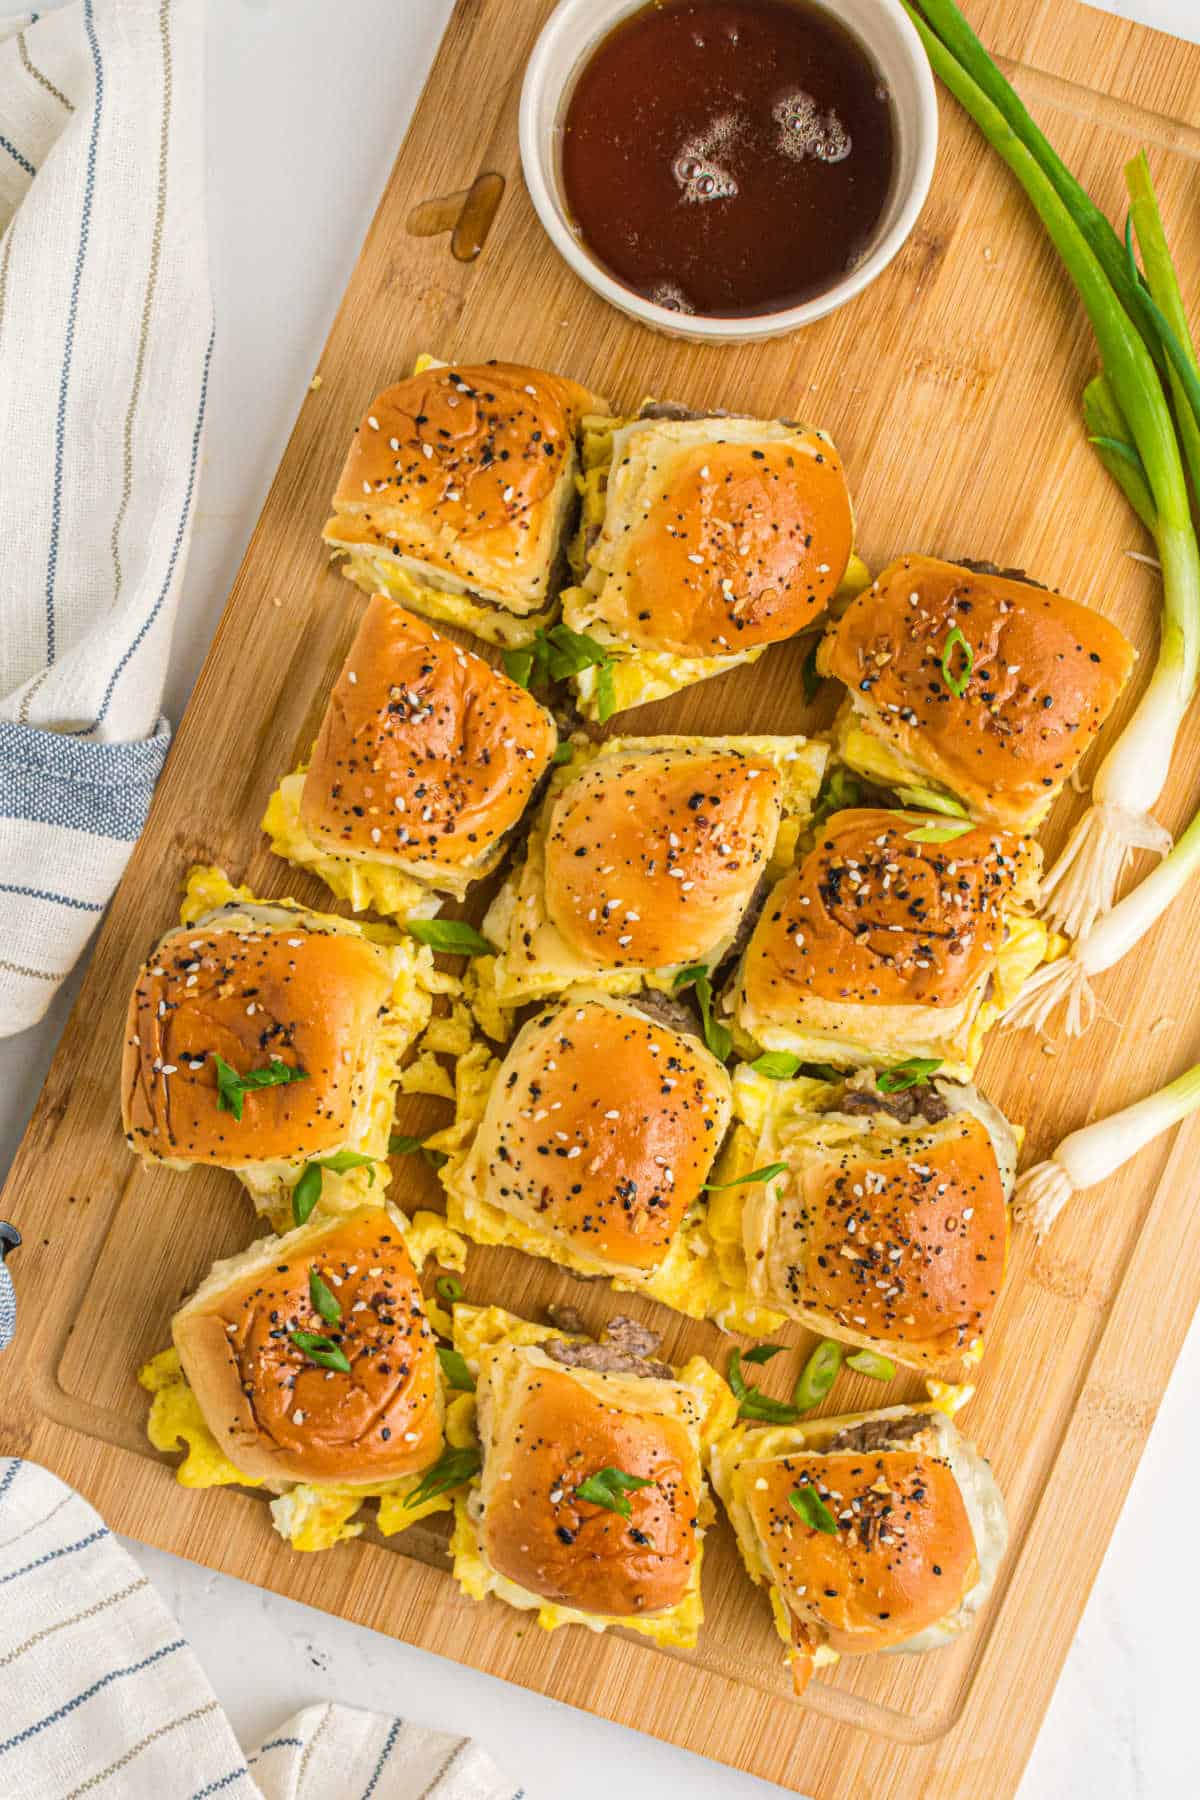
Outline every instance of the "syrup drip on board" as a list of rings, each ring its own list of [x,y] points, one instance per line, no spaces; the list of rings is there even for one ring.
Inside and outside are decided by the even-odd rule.
[[[861,46],[828,14],[802,0],[659,0],[621,23],[593,52],[569,97],[561,131],[564,197],[575,228],[596,257],[627,287],[675,310],[710,316],[739,316],[782,309],[823,292],[862,258],[887,203],[894,158],[893,123],[888,95]]]

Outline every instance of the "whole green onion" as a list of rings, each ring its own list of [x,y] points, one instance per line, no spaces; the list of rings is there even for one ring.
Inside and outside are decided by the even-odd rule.
[[[1015,1190],[1016,1217],[1031,1224],[1039,1237],[1044,1236],[1072,1195],[1105,1179],[1149,1142],[1200,1107],[1200,1063],[1158,1091],[1112,1115],[1063,1138],[1051,1157],[1022,1174]]]
[[[1165,851],[1170,841],[1151,813],[1166,780],[1174,742],[1200,673],[1200,562],[1176,425],[1157,362],[1164,362],[1175,398],[1189,396],[1186,323],[1144,157],[1125,170],[1147,270],[1144,290],[1114,231],[1062,164],[951,0],[921,0],[922,12],[902,0],[937,73],[1023,185],[1088,312],[1103,360],[1106,430],[1088,433],[1110,441],[1096,446],[1107,469],[1127,460],[1115,443],[1131,451],[1129,482],[1116,476],[1126,494],[1136,479],[1140,512],[1156,540],[1164,587],[1164,615],[1155,673],[1124,732],[1097,772],[1090,806],[1045,884],[1055,922],[1078,936],[1109,908],[1130,850],[1140,846]],[[1191,426],[1181,428],[1193,473]]]

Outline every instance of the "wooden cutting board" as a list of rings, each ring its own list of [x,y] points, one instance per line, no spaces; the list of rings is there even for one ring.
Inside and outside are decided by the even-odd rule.
[[[241,1248],[253,1233],[248,1206],[232,1176],[146,1172],[127,1153],[119,1130],[117,1070],[126,992],[147,944],[175,918],[179,877],[194,858],[218,861],[262,892],[324,905],[326,892],[271,857],[256,826],[276,777],[307,747],[363,601],[329,566],[318,535],[350,432],[372,395],[426,350],[456,359],[511,358],[570,372],[625,406],[651,394],[809,419],[835,434],[856,493],[863,553],[874,567],[903,550],[986,557],[1025,569],[1112,614],[1150,656],[1158,591],[1152,573],[1123,554],[1147,545],[1082,438],[1078,402],[1094,356],[1087,326],[1017,188],[944,96],[938,173],[918,229],[890,271],[856,303],[795,338],[742,349],[698,348],[657,338],[604,307],[569,275],[541,234],[520,180],[515,120],[522,67],[550,0],[460,0],[297,424],[0,1206],[26,1235],[15,1264],[22,1332],[0,1368],[0,1450],[36,1457],[79,1486],[118,1530],[826,1800],[998,1800],[1014,1791],[1200,1292],[1200,1240],[1191,1215],[1200,1126],[1185,1127],[1071,1212],[1044,1248],[1017,1234],[1006,1295],[965,1427],[992,1459],[1010,1501],[1014,1543],[996,1592],[975,1634],[934,1656],[847,1662],[793,1701],[762,1595],[748,1587],[723,1524],[711,1535],[704,1579],[709,1618],[697,1652],[672,1656],[616,1635],[545,1634],[493,1601],[476,1608],[457,1593],[432,1526],[388,1545],[364,1539],[315,1558],[295,1555],[273,1534],[262,1499],[240,1491],[185,1492],[146,1444],[137,1366],[167,1342],[169,1315],[215,1257]],[[974,0],[974,20],[1070,163],[1116,216],[1122,210],[1121,164],[1147,145],[1187,293],[1200,294],[1200,130],[1200,50],[1062,0]],[[1084,1042],[1050,1055],[1029,1034],[992,1035],[982,1085],[1028,1132],[1028,1155],[1044,1155],[1063,1132],[1148,1091],[1200,1056],[1199,888],[1103,986],[1107,1015]],[[797,649],[782,647],[757,665],[618,721],[635,731],[806,730],[828,715],[803,709]],[[597,1327],[612,1298],[516,1253],[473,1251],[467,1291],[529,1312],[570,1297]],[[456,261],[448,237],[410,234],[418,204],[463,190],[487,170],[508,184],[488,244],[475,262]],[[1181,740],[1162,817],[1176,826],[1196,803],[1200,715]],[[723,1363],[728,1340],[646,1304],[674,1358],[697,1347]],[[919,1396],[920,1383],[841,1378],[837,1410]],[[435,1178],[412,1157],[397,1166],[395,1193],[404,1205],[439,1203]],[[400,1129],[427,1130],[447,1116],[442,1102],[406,1102]],[[1081,800],[1066,796],[1046,837],[1053,852]]]

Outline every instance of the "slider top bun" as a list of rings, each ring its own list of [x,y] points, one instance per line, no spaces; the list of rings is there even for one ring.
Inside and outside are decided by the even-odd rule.
[[[689,657],[728,657],[795,635],[826,609],[845,573],[853,546],[854,521],[841,460],[825,435],[787,422],[708,418],[637,423],[615,433],[602,536],[593,548],[587,585],[599,596],[599,611],[611,627],[637,646]]]
[[[642,1617],[676,1606],[688,1593],[699,1551],[698,1523],[703,1491],[696,1420],[679,1407],[681,1399],[696,1413],[690,1392],[678,1384],[647,1376],[606,1374],[557,1366],[540,1348],[508,1349],[486,1352],[481,1359],[479,1411],[485,1436],[482,1539],[491,1565],[507,1579],[540,1598],[604,1618]],[[651,1484],[628,1492],[629,1518],[579,1497],[578,1486],[604,1469],[617,1469]]]
[[[1130,674],[1136,652],[1115,625],[1085,606],[1021,580],[979,572],[928,557],[910,555],[887,566],[870,589],[855,598],[824,638],[817,658],[820,671],[845,682],[853,714],[912,768],[919,783],[922,772],[960,799],[973,815],[1020,832],[1033,832],[1102,726]],[[967,677],[961,697],[946,683],[944,657],[957,687]]]
[[[740,1474],[758,1545],[791,1614],[798,1647],[826,1646],[839,1654],[865,1654],[906,1643],[958,1611],[981,1572],[971,1522],[959,1482],[927,1415],[916,1413],[905,1419],[848,1422],[823,1447],[741,1464]],[[812,1487],[837,1526],[832,1534],[813,1527],[793,1505],[790,1497],[805,1486]]]
[[[657,751],[632,751],[597,760],[562,790],[552,810],[545,856],[545,904],[549,917],[572,951],[598,968],[668,967],[706,958],[732,940],[770,859],[781,817],[781,778],[771,759],[730,749],[674,748]]]
[[[275,1485],[297,1481],[374,1485],[413,1473],[436,1461],[442,1446],[442,1396],[434,1337],[424,1312],[419,1282],[404,1243],[402,1219],[388,1206],[373,1205],[258,1243],[243,1255],[219,1264],[173,1320],[173,1336],[185,1375],[220,1448],[243,1474]],[[329,1340],[351,1364],[350,1374],[319,1364],[292,1340],[294,1331]],[[310,1282],[314,1272],[334,1297],[342,1316],[331,1322],[313,1304]]]
[[[388,950],[359,935],[307,928],[303,911],[290,920],[277,908],[261,907],[262,925],[245,907],[237,929],[214,922],[175,930],[163,939],[139,973],[129,1007],[122,1070],[123,1125],[132,1149],[144,1157],[233,1168],[276,1159],[304,1159],[334,1151],[350,1136],[379,1022],[391,1000],[394,974]],[[303,1077],[245,1093],[241,1120],[219,1106],[217,1055],[243,1077],[278,1060]]]
[[[301,815],[311,839],[335,852],[428,872],[435,885],[439,871],[459,871],[478,863],[519,820],[548,765],[558,737],[552,717],[530,695],[482,659],[458,647],[382,593],[371,599],[329,700],[302,789]]]
[[[732,1093],[727,1072],[697,1038],[681,1034],[639,1012],[636,1005],[580,991],[528,1021],[516,1039],[491,1090],[487,1112],[472,1151],[473,1175],[483,1199],[604,1264],[640,1272],[653,1269],[664,1257],[689,1208],[697,1201],[729,1123]]]
[[[760,1019],[791,1017],[809,1000],[888,1006],[952,1007],[961,1001],[993,961],[1004,937],[1004,906],[1027,897],[1040,863],[1036,847],[995,828],[974,827],[946,842],[914,841],[914,834],[946,823],[925,816],[873,809],[849,809],[829,816],[800,865],[771,891],[746,950],[742,981],[743,1004]]]
[[[1008,1233],[1006,1194],[991,1133],[970,1111],[928,1123],[918,1118],[906,1126],[882,1114],[874,1118],[817,1117],[792,1147],[780,1151],[791,1166],[784,1179],[746,1189],[742,1232],[752,1289],[765,1303],[828,1335],[880,1351],[947,1379],[963,1379],[969,1365],[963,1359],[987,1332],[1004,1280]]]
[[[436,585],[455,584],[521,613],[544,603],[566,523],[572,492],[576,428],[583,413],[605,404],[575,381],[519,365],[490,362],[483,365],[432,365],[377,396],[356,432],[334,498],[335,514],[323,531],[328,542],[347,547],[374,546],[417,569]]]

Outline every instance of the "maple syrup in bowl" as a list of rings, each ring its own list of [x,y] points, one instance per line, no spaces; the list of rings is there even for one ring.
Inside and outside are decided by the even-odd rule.
[[[539,38],[528,68],[521,101],[521,150],[527,185],[547,233],[581,278],[620,309],[671,336],[733,342],[779,335],[821,316],[862,290],[890,261],[914,225],[931,178],[936,146],[936,99],[925,53],[898,0],[611,0],[562,0]]]

